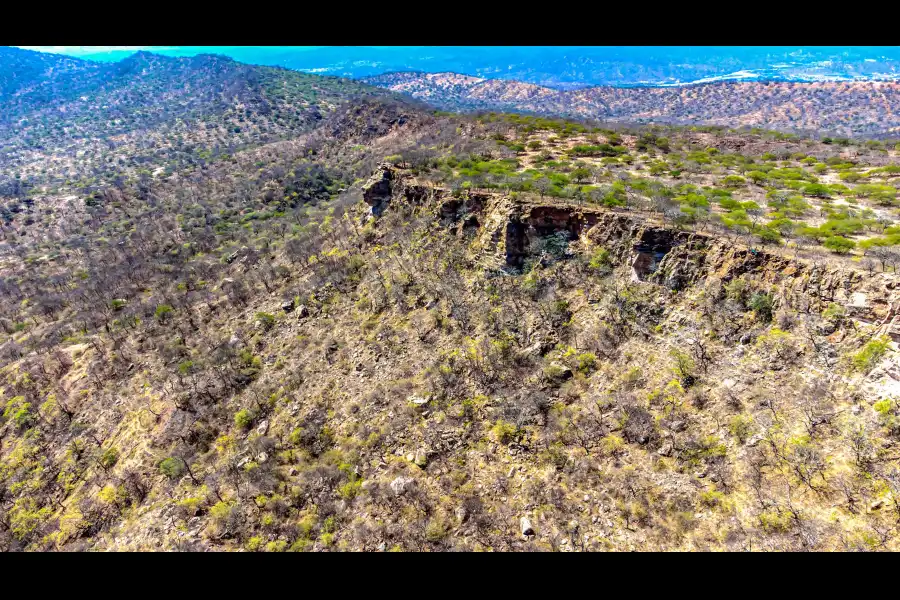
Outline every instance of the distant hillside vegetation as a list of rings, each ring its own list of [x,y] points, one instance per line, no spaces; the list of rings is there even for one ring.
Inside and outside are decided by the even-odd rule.
[[[381,75],[364,79],[367,83],[412,96],[448,110],[515,110],[562,116],[626,121],[761,127],[789,131],[820,131],[838,135],[882,138],[896,136],[900,123],[900,82],[723,82],[685,86],[659,87],[622,87],[602,86],[566,91],[515,81],[472,77],[451,73],[420,73],[402,72]]]
[[[99,154],[116,147],[133,162],[143,164],[170,164],[177,154],[179,165],[189,161],[187,157],[233,151],[241,147],[285,139],[304,131],[345,100],[392,95],[387,92],[352,80],[312,75],[280,68],[246,65],[223,56],[203,55],[187,58],[173,58],[142,52],[116,63],[98,63],[11,48],[0,49],[0,165],[23,176],[48,154],[53,154],[58,165],[64,169],[66,160]],[[111,169],[97,164],[98,174]]]

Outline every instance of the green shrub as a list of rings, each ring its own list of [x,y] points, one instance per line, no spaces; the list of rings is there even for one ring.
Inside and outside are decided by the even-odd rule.
[[[772,317],[773,299],[769,294],[763,293],[755,293],[750,299],[747,306],[754,312],[761,321],[766,322],[770,322]]]
[[[265,331],[270,330],[274,326],[275,322],[275,316],[269,313],[263,312],[258,312],[255,316],[256,321],[260,324],[261,328]]]
[[[890,340],[886,335],[878,338],[871,340],[858,352],[852,356],[851,361],[853,368],[857,371],[865,373],[872,369],[885,353],[888,347]]]
[[[119,451],[115,448],[109,448],[101,454],[99,459],[99,463],[104,469],[108,469],[113,467],[118,461],[119,457]]]
[[[812,197],[827,198],[830,196],[831,192],[830,188],[826,185],[822,184],[810,184],[803,187],[802,191],[804,195]]]
[[[23,496],[16,500],[9,512],[9,528],[17,539],[24,540],[30,536],[49,519],[53,513],[53,509],[49,505],[39,509],[36,500],[31,496]]]
[[[763,227],[757,232],[761,242],[768,244],[776,244],[780,243],[782,239],[781,234],[779,231],[770,227]]]
[[[34,423],[35,420],[30,411],[31,403],[26,402],[24,396],[17,396],[9,400],[4,408],[3,417],[12,421],[18,429],[22,430],[30,428]]]
[[[700,493],[700,502],[705,506],[712,508],[720,506],[725,502],[725,494],[715,490],[708,490]]]
[[[169,457],[160,462],[159,468],[161,473],[172,479],[179,477],[182,474],[184,467],[182,460],[174,457]]]
[[[601,448],[604,453],[611,455],[615,455],[623,450],[625,446],[625,442],[623,438],[614,434],[607,434],[601,441]]]
[[[253,552],[258,552],[262,546],[263,542],[262,537],[258,536],[254,536],[249,539],[246,546],[248,551]]]
[[[356,497],[361,489],[362,480],[356,480],[354,481],[350,481],[341,486],[338,490],[340,497],[347,500],[351,500]]]
[[[239,516],[239,512],[236,505],[231,502],[220,501],[210,508],[210,515],[213,526],[218,532],[226,531],[232,527]]]
[[[674,374],[678,377],[683,388],[687,388],[694,384],[695,380],[695,362],[691,356],[686,352],[677,348],[672,348],[669,353],[671,357],[675,362],[673,369]]]
[[[771,511],[764,512],[759,515],[760,524],[765,532],[785,532],[791,529],[792,519],[791,514],[786,511],[780,511],[776,509]]]
[[[726,292],[726,297],[743,304],[747,296],[748,288],[746,280],[741,277],[733,279],[724,285],[724,288]]]
[[[743,444],[749,436],[752,429],[753,421],[752,417],[739,414],[734,416],[729,423],[729,431],[734,436]]]
[[[830,236],[822,243],[826,248],[837,254],[846,254],[856,247],[856,243],[852,240],[839,236]]]
[[[890,415],[893,409],[893,404],[892,400],[887,398],[877,402],[873,405],[873,409],[878,413],[881,418]]]
[[[432,542],[437,542],[446,537],[450,531],[450,525],[442,515],[438,514],[431,518],[427,523],[425,530],[425,536],[427,541]]]
[[[577,371],[584,375],[588,375],[596,368],[597,360],[597,356],[592,353],[583,353],[576,356],[577,364]]]
[[[155,313],[155,317],[161,322],[167,321],[171,314],[174,310],[170,305],[162,304],[157,307]]]
[[[596,271],[608,271],[612,263],[611,253],[605,248],[600,247],[595,249],[591,256],[589,263],[590,268]]]
[[[243,429],[248,429],[252,425],[254,418],[253,414],[247,409],[243,409],[234,414],[234,419],[235,425]]]
[[[502,444],[506,444],[514,440],[517,436],[519,432],[518,428],[514,424],[498,419],[495,424],[491,429],[491,432],[497,441]]]
[[[194,366],[193,361],[187,360],[179,363],[178,367],[178,371],[180,375],[188,375],[192,370]]]
[[[823,311],[822,315],[825,319],[839,321],[846,316],[846,309],[841,305],[837,303],[832,303]]]

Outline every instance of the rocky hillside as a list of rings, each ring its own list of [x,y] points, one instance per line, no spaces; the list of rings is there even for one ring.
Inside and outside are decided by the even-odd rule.
[[[900,84],[893,82],[727,82],[666,87],[625,87],[603,86],[565,91],[514,81],[463,76],[452,73],[407,73],[381,75],[364,79],[367,83],[410,95],[449,110],[517,110],[542,114],[641,123],[711,124],[732,127],[748,126],[787,131],[821,132],[834,135],[891,138],[900,138]]]
[[[225,257],[213,284],[186,278],[186,289],[171,296],[112,300],[106,327],[87,337],[69,337],[51,353],[21,353],[4,368],[6,404],[3,428],[4,523],[8,548],[364,550],[896,549],[898,385],[896,276],[824,267],[742,247],[716,236],[677,231],[646,218],[554,202],[522,201],[491,193],[458,195],[385,164],[362,186],[363,201],[332,222],[317,248],[274,247],[269,258],[244,247]],[[28,331],[45,338],[49,321]]]
[[[432,551],[455,550],[896,550],[900,491],[897,325],[897,153],[881,144],[831,143],[780,134],[661,127],[612,130],[588,123],[511,115],[449,116],[390,98],[368,98],[332,105],[299,133],[147,169],[130,154],[142,136],[120,146],[118,133],[96,139],[107,146],[99,156],[50,145],[0,188],[0,538],[1,550]],[[61,178],[55,161],[63,161],[74,176]],[[191,136],[206,130],[192,120]]]
[[[0,46],[0,161],[5,177],[56,183],[74,179],[113,181],[116,177],[137,176],[139,171],[173,170],[207,161],[237,149],[295,137],[313,128],[323,117],[348,100],[391,96],[382,90],[340,78],[316,76],[280,68],[246,65],[222,56],[200,55],[189,58],[171,58],[141,51],[117,63],[96,63]]]

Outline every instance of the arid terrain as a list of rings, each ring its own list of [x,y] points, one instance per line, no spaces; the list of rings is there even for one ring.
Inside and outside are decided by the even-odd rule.
[[[168,550],[203,551],[773,551],[800,550],[887,551],[900,549],[900,341],[898,148],[885,142],[711,126],[629,125],[505,113],[451,114],[366,84],[207,57],[171,59],[144,54],[81,78],[67,101],[54,89],[90,66],[16,52],[6,59],[28,77],[1,79],[3,177],[0,186],[0,549],[6,551]],[[496,81],[486,97],[519,98]],[[529,101],[551,102],[537,89]],[[461,90],[477,84],[457,77]]]
[[[900,82],[728,82],[661,87],[625,87],[603,86],[563,91],[521,82],[463,76],[452,73],[424,73],[402,72],[365,78],[367,83],[411,96],[448,110],[477,110],[524,111],[540,114],[639,123],[658,122],[665,123],[775,129],[785,131],[815,133],[836,136],[863,136],[900,139]]]

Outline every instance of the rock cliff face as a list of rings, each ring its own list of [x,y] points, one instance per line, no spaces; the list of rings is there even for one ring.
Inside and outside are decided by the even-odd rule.
[[[392,191],[392,182],[395,172],[389,165],[382,164],[363,186],[363,199],[370,207],[371,214],[377,217],[383,213],[391,199]]]
[[[661,227],[638,215],[581,206],[516,200],[501,194],[473,193],[455,197],[447,189],[432,189],[435,215],[444,226],[453,227],[459,234],[474,233],[472,251],[485,267],[512,270],[521,269],[538,241],[563,232],[583,249],[600,246],[608,249],[617,264],[631,265],[633,279],[680,290],[708,278],[717,278],[726,283],[737,277],[744,276],[774,289],[775,308],[784,306],[803,313],[824,311],[832,302],[844,306],[850,316],[863,324],[879,326],[879,332],[900,341],[899,282],[894,274],[865,272],[847,268],[836,268],[787,257],[764,250],[743,248],[723,237]],[[382,165],[366,186],[364,196],[374,215],[380,215],[391,201],[421,204],[430,194],[402,171],[389,165]]]

